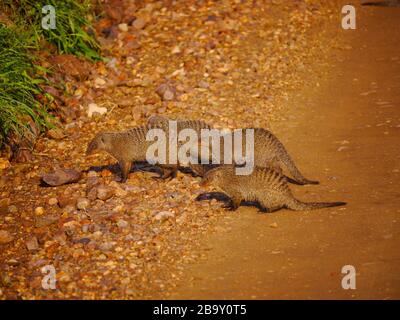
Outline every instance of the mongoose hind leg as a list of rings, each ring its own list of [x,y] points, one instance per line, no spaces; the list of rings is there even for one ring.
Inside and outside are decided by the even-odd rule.
[[[259,209],[260,212],[265,213],[271,213],[279,210],[283,207],[279,206],[271,207],[272,208],[264,207],[264,206],[260,204]]]
[[[176,178],[177,177],[177,173],[178,169],[176,168],[166,167],[162,167],[161,170],[160,175],[157,177],[153,177],[156,179],[161,179],[163,180]]]

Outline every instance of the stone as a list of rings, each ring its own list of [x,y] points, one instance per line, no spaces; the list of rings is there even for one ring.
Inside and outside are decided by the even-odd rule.
[[[169,211],[162,211],[155,214],[154,219],[157,221],[162,221],[166,220],[175,216],[175,214]]]
[[[52,206],[57,205],[58,203],[58,199],[53,197],[54,198],[50,198],[48,201],[48,204]]]
[[[126,23],[121,23],[118,25],[118,29],[123,32],[127,32],[128,30],[128,24]]]
[[[89,199],[85,198],[79,198],[77,199],[77,203],[76,205],[79,210],[85,210],[89,207],[90,203]]]
[[[28,240],[27,239],[25,243],[28,250],[31,251],[37,250],[39,247],[38,241],[36,237],[34,236],[30,237]]]
[[[98,105],[94,103],[90,103],[88,106],[87,113],[89,117],[91,117],[96,113],[102,115],[108,112],[107,108],[103,107],[99,107]]]
[[[81,172],[78,171],[73,169],[56,169],[55,171],[42,175],[42,179],[47,185],[54,186],[58,186],[79,181],[79,180],[81,176]]]
[[[97,188],[97,198],[104,201],[107,200],[113,196],[115,192],[113,188],[103,185],[98,187]]]
[[[42,215],[46,212],[45,211],[43,207],[36,207],[34,211],[35,215]]]
[[[64,133],[61,129],[55,128],[57,129],[52,129],[48,130],[47,135],[50,138],[56,140],[60,140],[67,136]]]
[[[126,228],[130,225],[129,224],[127,221],[120,219],[122,220],[118,220],[117,222],[117,226],[120,228]]]
[[[55,215],[40,216],[35,218],[35,227],[39,227],[37,228],[48,226],[58,221],[59,217],[60,216],[53,214]]]
[[[160,97],[162,100],[166,101],[170,101],[174,99],[176,94],[176,89],[172,86],[168,84],[164,83],[164,84],[159,85],[156,90],[156,92]]]
[[[9,243],[9,242],[13,241],[14,237],[7,231],[5,230],[0,230],[0,245],[3,244]]]
[[[18,209],[15,205],[12,205],[8,207],[8,213],[14,214],[17,213]]]

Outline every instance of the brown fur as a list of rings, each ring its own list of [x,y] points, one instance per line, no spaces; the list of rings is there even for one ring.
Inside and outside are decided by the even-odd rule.
[[[282,208],[287,208],[293,210],[307,210],[344,205],[344,202],[331,202],[327,203],[321,202],[304,203],[294,198],[288,186],[286,177],[277,171],[271,168],[265,168],[255,167],[253,173],[249,175],[237,175],[234,166],[230,166],[226,165],[215,168],[207,172],[203,178],[202,185],[206,185],[211,184],[231,198],[230,208],[234,210],[237,209],[242,201],[257,201],[264,211],[271,212],[278,210]]]

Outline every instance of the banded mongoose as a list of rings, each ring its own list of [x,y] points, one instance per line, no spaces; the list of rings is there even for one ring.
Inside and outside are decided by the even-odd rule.
[[[88,155],[101,151],[105,151],[115,158],[116,158],[121,169],[122,175],[122,182],[126,182],[133,161],[146,161],[146,151],[151,142],[152,141],[146,141],[147,126],[139,126],[128,130],[119,132],[105,132],[99,133],[92,139],[87,148],[86,153]]]
[[[138,126],[131,129],[119,132],[105,132],[97,134],[88,145],[86,153],[88,155],[102,150],[105,151],[117,159],[122,173],[122,178],[121,182],[126,182],[129,173],[133,162],[144,162],[148,161],[146,155],[148,148],[155,142],[151,141],[146,141],[146,135],[151,126]],[[156,164],[162,170],[160,177],[165,178],[171,176],[171,172],[175,171],[175,165],[171,165],[167,164]]]
[[[285,148],[278,138],[269,131],[262,128],[247,128],[250,129],[254,129],[254,165],[261,167],[272,167],[279,171],[281,168],[279,164],[280,163],[284,164],[294,179],[289,179],[289,182],[303,185],[308,184],[318,184],[318,181],[309,180],[303,176],[294,163],[294,162]],[[189,128],[195,130],[200,140],[202,129],[213,129],[210,125],[200,120],[177,120],[178,131]],[[147,123],[152,126],[159,126],[168,130],[168,123],[169,119],[167,117],[155,115],[150,117]],[[215,165],[209,164],[200,165],[195,164],[191,164],[190,167],[194,173],[200,176],[204,176],[205,172],[215,167]],[[220,160],[223,165],[224,153],[224,135],[232,135],[232,132],[226,133],[220,138]],[[246,146],[246,128],[244,129],[238,129],[242,131],[242,153],[245,154]],[[211,164],[212,155],[209,160]],[[233,155],[233,149],[231,154]]]
[[[186,129],[191,129],[195,131],[199,139],[198,142],[198,151],[201,147],[200,143],[201,133],[201,129],[212,129],[212,126],[205,122],[201,120],[178,119],[176,120],[169,119],[168,117],[157,115],[153,115],[149,117],[147,124],[149,128],[161,128],[167,133],[169,129],[169,121],[176,121],[177,125],[177,133],[179,134],[180,131]],[[204,170],[208,167],[199,164],[195,164],[189,163],[189,166],[194,173],[202,177]],[[175,176],[178,169],[178,164],[170,175]],[[178,142],[178,149],[183,143],[185,142]],[[201,152],[195,156],[200,156]],[[179,158],[178,161],[179,164]]]
[[[318,184],[319,182],[305,178],[298,169],[284,146],[274,134],[267,130],[262,128],[247,128],[248,129],[254,129],[254,166],[263,167],[271,167],[282,173],[282,170],[280,164],[284,165],[292,176],[293,179],[288,178],[289,182],[302,185],[309,184]],[[214,167],[209,165],[205,165],[203,166],[192,166],[193,171],[200,176],[203,176],[208,170]],[[220,161],[223,162],[224,156],[224,139],[225,135],[233,135],[233,131],[222,136],[220,140]],[[246,127],[245,129],[237,129],[242,131],[242,153],[246,154]],[[234,144],[231,151],[233,155]]]
[[[277,171],[271,168],[267,168],[255,167],[253,171],[250,175],[237,175],[234,166],[230,166],[226,165],[215,168],[207,172],[203,178],[201,185],[212,185],[230,197],[231,202],[228,207],[232,210],[236,210],[242,201],[254,201],[258,202],[263,212],[272,212],[282,208],[286,208],[297,211],[302,210],[309,210],[327,207],[331,207],[345,205],[345,202],[312,202],[308,203],[302,202],[294,198],[288,186],[286,177]]]

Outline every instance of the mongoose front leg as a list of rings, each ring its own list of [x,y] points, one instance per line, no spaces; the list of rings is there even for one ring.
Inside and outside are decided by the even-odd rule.
[[[123,160],[120,160],[119,163],[122,175],[121,183],[125,183],[126,182],[131,168],[131,164],[133,164],[129,161]]]
[[[240,205],[241,201],[242,200],[238,197],[230,197],[230,199],[229,204],[222,206],[225,208],[229,209],[230,211],[234,211],[238,209]]]

